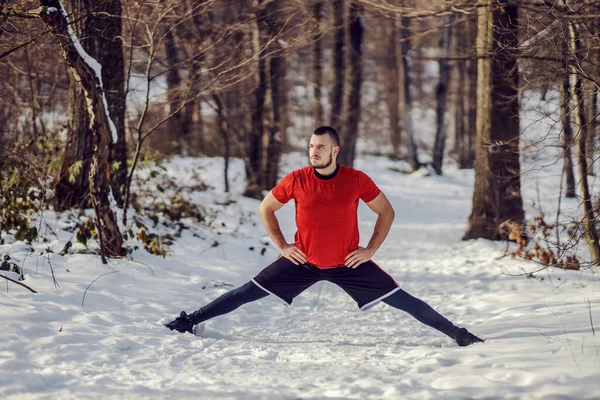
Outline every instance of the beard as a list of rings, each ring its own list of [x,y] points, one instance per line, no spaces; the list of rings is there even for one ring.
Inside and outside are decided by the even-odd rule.
[[[310,165],[317,169],[323,169],[328,167],[332,164],[333,158],[332,160],[332,155],[330,152],[326,158],[321,157],[318,159],[313,159],[309,157],[309,159]]]

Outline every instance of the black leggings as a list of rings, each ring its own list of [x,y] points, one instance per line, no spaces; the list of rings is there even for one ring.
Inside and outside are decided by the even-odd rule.
[[[409,294],[401,289],[400,289],[382,300],[385,303],[393,307],[406,312],[422,323],[431,327],[453,338],[457,332],[458,328],[447,319],[433,309],[433,308],[423,301]]]
[[[188,315],[194,324],[198,324],[214,317],[228,313],[238,308],[242,305],[268,296],[268,293],[263,290],[251,281],[224,294],[203,307]],[[431,327],[453,338],[458,330],[458,328],[427,304],[421,300],[400,289],[382,300],[384,303],[408,313],[422,323]]]
[[[193,324],[198,324],[211,318],[231,312],[238,308],[242,305],[268,296],[269,294],[260,288],[251,281],[250,281],[245,284],[224,294],[191,314],[189,316]]]

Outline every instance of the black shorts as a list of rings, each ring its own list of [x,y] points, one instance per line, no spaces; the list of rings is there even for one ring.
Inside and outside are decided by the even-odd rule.
[[[359,308],[364,311],[374,306],[382,300],[399,289],[398,285],[391,276],[373,262],[369,261],[362,264],[355,268],[339,267],[327,269],[322,269],[309,264],[296,265],[286,258],[282,257],[264,269],[251,280],[268,293],[274,295],[283,301],[286,305],[290,305],[295,297],[318,281],[328,281],[339,286],[357,302]]]

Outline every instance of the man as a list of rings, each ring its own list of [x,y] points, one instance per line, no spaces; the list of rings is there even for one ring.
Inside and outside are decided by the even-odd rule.
[[[244,304],[273,294],[289,306],[295,297],[318,281],[325,280],[338,285],[355,300],[361,310],[367,310],[381,301],[391,306],[407,312],[421,322],[449,336],[462,346],[484,341],[462,328],[457,327],[425,303],[400,289],[394,279],[371,260],[389,232],[395,213],[387,198],[367,175],[357,170],[339,165],[335,161],[340,150],[338,134],[332,127],[325,126],[317,128],[310,140],[309,150],[310,166],[295,171],[286,176],[267,195],[260,205],[259,214],[267,232],[283,256],[264,269],[248,283],[223,295],[207,305],[188,315],[184,310],[180,316],[166,325],[169,329],[192,333],[193,326],[209,319],[232,311]],[[281,232],[275,212],[291,199],[295,200],[297,230],[294,243],[288,243]],[[359,199],[365,202],[370,209],[378,215],[372,236],[366,248],[360,247],[357,211]]]

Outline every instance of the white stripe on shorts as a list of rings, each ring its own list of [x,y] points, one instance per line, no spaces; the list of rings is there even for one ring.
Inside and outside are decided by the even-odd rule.
[[[261,285],[260,285],[254,278],[250,280],[260,288],[269,294],[274,296],[278,299],[287,307],[291,305],[291,304],[287,302],[283,299],[277,295],[270,291],[265,288]]]
[[[397,287],[386,294],[364,305],[360,308],[360,311],[366,311],[373,307],[383,300],[397,291],[401,289],[400,287]]]

